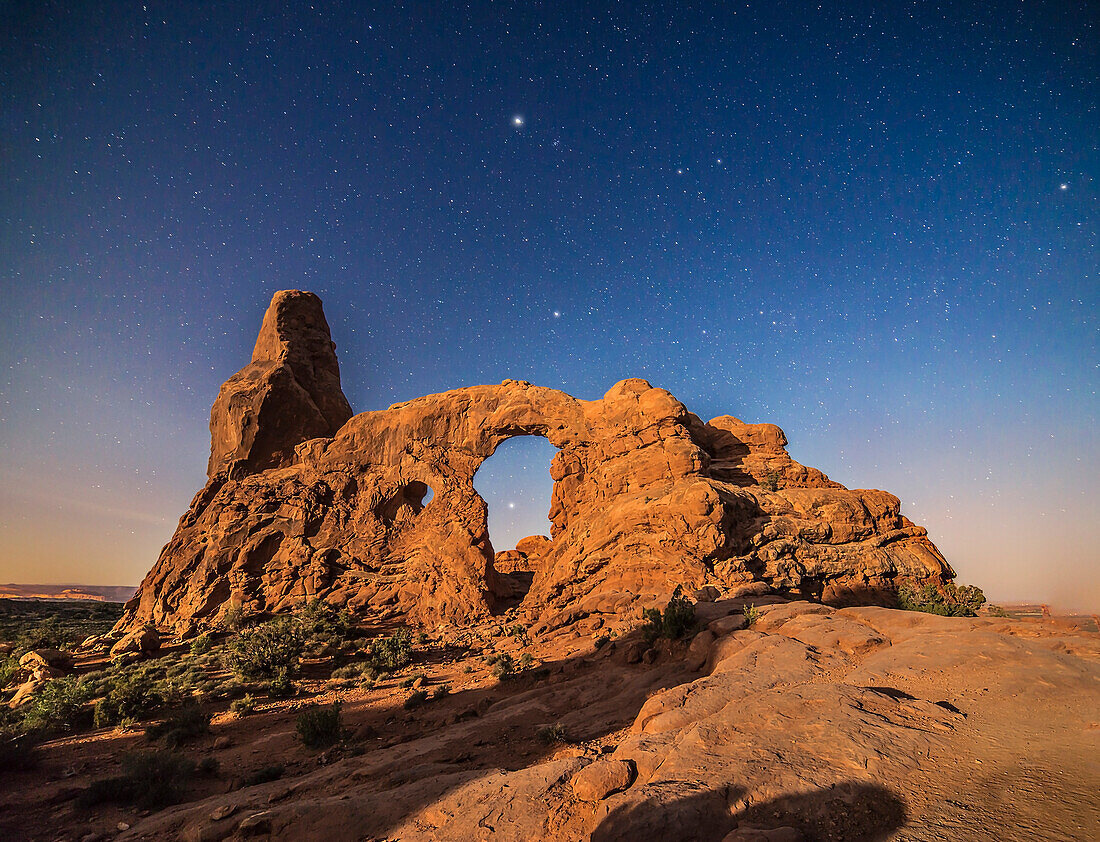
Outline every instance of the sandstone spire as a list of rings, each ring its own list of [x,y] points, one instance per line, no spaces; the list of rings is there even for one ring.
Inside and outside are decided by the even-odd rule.
[[[230,378],[221,389],[210,413],[211,451],[208,466],[208,477],[228,470],[240,475],[289,464],[297,444],[312,438],[332,436],[353,414],[341,388],[338,361],[319,297],[310,292],[288,290],[275,293],[263,319],[250,363]]]

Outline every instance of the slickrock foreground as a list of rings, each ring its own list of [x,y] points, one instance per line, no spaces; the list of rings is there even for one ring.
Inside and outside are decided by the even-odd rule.
[[[874,607],[836,609],[803,601],[763,606],[753,627],[664,646],[655,664],[625,664],[626,641],[596,650],[564,629],[533,641],[531,649],[550,669],[542,680],[463,689],[419,712],[402,711],[397,699],[374,706],[345,702],[350,727],[366,735],[361,754],[324,765],[294,742],[288,723],[270,717],[217,728],[241,745],[218,753],[224,765],[280,759],[304,757],[305,774],[175,807],[138,822],[122,839],[242,839],[252,835],[279,840],[492,840],[717,842],[743,840],[1084,840],[1100,838],[1100,638],[1030,621],[946,618]],[[740,614],[740,600],[699,606],[700,619],[719,629]],[[576,742],[545,747],[537,738],[541,723],[556,723]],[[457,663],[439,670],[461,676]]]
[[[337,361],[319,299],[309,292],[277,292],[263,321],[251,363],[225,383],[211,413],[209,478],[126,610],[118,632],[149,624],[186,637],[213,626],[232,604],[252,615],[288,610],[315,596],[365,615],[400,616],[410,623],[467,623],[486,618],[505,600],[523,598],[522,606],[549,628],[597,611],[623,611],[664,602],[676,586],[733,594],[751,587],[839,604],[890,603],[900,580],[942,583],[955,575],[922,529],[900,514],[898,498],[881,490],[849,490],[789,458],[781,429],[722,416],[705,424],[666,391],[637,378],[616,383],[600,400],[587,401],[521,381],[460,389],[353,416],[341,390]],[[553,486],[550,541],[533,540],[501,562],[534,574],[531,586],[497,570],[486,524],[486,505],[472,485],[476,471],[504,440],[522,434],[543,436],[559,449],[550,466]]]

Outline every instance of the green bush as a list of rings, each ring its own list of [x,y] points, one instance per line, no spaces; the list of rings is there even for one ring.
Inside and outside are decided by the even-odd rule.
[[[237,633],[244,631],[248,626],[248,618],[245,613],[241,604],[236,601],[229,601],[218,622],[219,626],[226,631]]]
[[[15,678],[19,670],[18,658],[13,655],[4,657],[0,655],[0,689],[8,686]]]
[[[256,701],[251,695],[246,693],[242,698],[233,701],[230,706],[230,711],[242,717],[252,714],[256,709]]]
[[[744,605],[742,609],[748,627],[753,626],[758,620],[760,616],[759,609],[754,604],[750,603],[751,604]]]
[[[566,729],[560,723],[556,724],[542,726],[536,733],[536,737],[541,744],[545,745],[559,744],[569,742],[569,738]]]
[[[379,673],[387,673],[396,671],[411,663],[411,635],[408,629],[402,628],[389,637],[379,638],[372,641],[369,647],[369,661],[372,667]]]
[[[339,610],[318,598],[307,603],[298,614],[305,627],[311,640],[329,643],[336,646],[350,638],[355,630],[354,620],[347,609]]]
[[[76,676],[65,676],[46,681],[31,698],[24,710],[23,719],[23,727],[27,730],[70,730],[85,724],[88,718],[87,704],[91,698],[88,688],[78,680]]]
[[[297,733],[303,744],[311,748],[319,748],[326,747],[340,740],[344,734],[341,724],[341,702],[335,702],[331,707],[325,708],[312,704],[306,707],[297,717]]]
[[[427,690],[419,689],[414,691],[405,699],[403,704],[404,708],[410,710],[420,706],[427,700],[428,695]]]
[[[503,681],[516,675],[517,669],[515,660],[509,653],[503,652],[491,655],[487,662],[491,665],[493,675]]]
[[[177,704],[183,701],[184,691],[180,685],[165,678],[159,678],[153,670],[140,669],[136,670],[121,670],[112,679],[108,678],[108,693],[95,704],[94,721],[96,728],[135,722],[168,705]]]
[[[79,799],[84,806],[92,806],[106,802],[133,804],[140,808],[153,810],[176,803],[182,800],[186,785],[195,772],[195,766],[193,762],[177,754],[164,751],[151,751],[130,754],[124,757],[121,764],[121,773],[117,776],[95,780],[81,795]]]
[[[643,614],[644,622],[642,633],[647,642],[651,643],[660,637],[675,639],[682,637],[691,629],[694,623],[694,605],[682,596],[681,588],[677,585],[663,613],[657,608],[646,609]]]
[[[207,653],[211,648],[213,644],[212,636],[208,633],[198,636],[191,642],[189,650],[191,655],[196,656],[200,656]]]
[[[953,583],[949,582],[940,587],[927,583],[921,585],[905,582],[898,588],[897,599],[899,608],[945,616],[975,616],[977,611],[986,601],[983,592],[975,586],[966,586],[958,587]]]
[[[196,704],[190,704],[174,712],[164,721],[146,729],[145,733],[148,740],[152,741],[163,739],[168,747],[177,748],[184,743],[208,733],[211,714],[204,711]]]
[[[273,691],[286,689],[290,684],[290,677],[296,672],[305,643],[305,628],[297,618],[280,617],[266,623],[241,631],[230,644],[225,656],[226,665],[242,678],[248,680],[264,680],[269,682]]]
[[[772,492],[778,491],[780,477],[779,473],[773,470],[768,470],[765,474],[764,480],[761,484],[763,487]]]
[[[507,632],[521,645],[526,646],[530,644],[530,640],[528,630],[525,626],[517,623],[507,628]]]

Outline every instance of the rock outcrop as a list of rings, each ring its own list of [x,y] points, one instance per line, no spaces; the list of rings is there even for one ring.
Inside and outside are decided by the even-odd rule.
[[[955,575],[922,529],[901,516],[898,498],[883,491],[849,490],[789,458],[781,429],[724,416],[704,424],[668,392],[637,378],[618,382],[600,400],[582,401],[563,392],[513,380],[431,395],[352,417],[341,390],[335,354],[318,298],[308,293],[282,292],[273,297],[250,364],[224,385],[212,410],[209,477],[115,629],[126,632],[147,623],[186,636],[213,624],[232,603],[252,614],[290,609],[311,598],[422,623],[464,622],[487,616],[502,598],[516,598],[515,579],[498,575],[486,523],[486,504],[473,488],[474,473],[503,441],[519,435],[544,436],[559,450],[549,467],[553,482],[550,540],[531,539],[520,552],[534,580],[521,604],[550,628],[589,613],[660,604],[678,584],[689,592],[709,585],[721,593],[754,586],[836,603],[889,601],[899,579],[945,581]]]
[[[341,389],[338,362],[320,299],[312,293],[293,290],[276,293],[263,319],[250,363],[224,383],[210,413],[211,451],[208,467],[208,478],[223,471],[245,473],[288,464],[293,460],[295,446],[310,438],[331,436],[352,416],[352,410]]]

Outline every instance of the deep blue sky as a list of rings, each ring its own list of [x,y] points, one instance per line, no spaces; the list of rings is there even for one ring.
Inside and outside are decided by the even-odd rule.
[[[792,455],[850,486],[892,490],[962,574],[998,599],[1038,599],[1100,609],[1097,410],[1099,125],[1097,4],[1058,2],[890,3],[645,3],[306,4],[5,3],[0,10],[0,581],[137,583],[205,476],[208,410],[221,382],[247,362],[263,310],[275,289],[309,288],[323,297],[341,359],[345,391],[356,411],[458,386],[520,378],[593,399],[623,376],[642,376],[671,391],[704,419],[727,413],[784,427]],[[543,476],[548,449],[525,470],[514,443],[483,468],[497,545],[512,545],[502,519],[510,500],[531,525],[543,522],[546,500],[531,505],[528,476]]]

